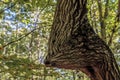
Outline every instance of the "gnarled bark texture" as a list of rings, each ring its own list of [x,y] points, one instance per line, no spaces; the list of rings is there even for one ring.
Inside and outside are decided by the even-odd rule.
[[[90,80],[120,80],[120,72],[117,65],[114,57],[113,54],[109,48],[102,39],[100,39],[98,35],[94,32],[90,24],[89,23],[87,16],[87,10],[86,6],[87,0],[57,0],[57,6],[55,14],[54,19],[53,25],[51,29],[50,37],[48,45],[48,54],[45,60],[45,65],[51,67],[55,67],[69,69],[80,70],[86,74],[92,79]]]

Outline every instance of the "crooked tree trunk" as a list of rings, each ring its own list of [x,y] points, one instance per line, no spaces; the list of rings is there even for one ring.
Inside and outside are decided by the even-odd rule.
[[[69,69],[80,70],[86,74],[92,79],[90,80],[120,80],[120,72],[112,52],[102,39],[101,40],[97,34],[96,35],[89,23],[87,16],[87,10],[86,6],[87,0],[58,0],[57,5],[56,11],[55,13],[53,25],[51,29],[50,37],[48,47],[48,54],[45,60],[45,65],[51,67],[55,67]]]

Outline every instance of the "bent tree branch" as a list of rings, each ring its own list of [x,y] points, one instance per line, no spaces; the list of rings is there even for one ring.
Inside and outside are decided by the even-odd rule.
[[[91,80],[119,80],[120,78],[120,72],[117,64],[113,54],[109,47],[106,44],[94,31],[88,20],[87,15],[88,9],[86,8],[87,0],[58,0],[53,23],[53,26],[52,26],[49,40],[48,45],[48,54],[46,57],[45,61],[45,65],[49,67],[55,67],[69,69],[79,70],[83,72],[90,77]]]

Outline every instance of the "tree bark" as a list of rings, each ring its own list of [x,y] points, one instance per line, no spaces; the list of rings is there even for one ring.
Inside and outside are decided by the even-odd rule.
[[[87,16],[87,7],[86,9],[87,0],[58,0],[55,14],[53,24],[51,30],[48,46],[48,54],[45,60],[45,65],[49,67],[55,67],[69,69],[79,70],[83,72],[89,76],[91,80],[120,80],[120,72],[118,68],[118,66],[116,62],[113,54],[109,48],[105,43],[93,30],[90,24],[89,23]]]

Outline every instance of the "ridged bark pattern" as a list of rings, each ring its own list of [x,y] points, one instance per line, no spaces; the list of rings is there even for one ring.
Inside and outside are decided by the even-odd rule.
[[[45,60],[45,62],[46,66],[53,67],[63,68],[68,69],[80,70],[86,74],[92,79],[90,80],[120,80],[120,72],[117,65],[114,57],[113,54],[109,48],[105,43],[93,30],[90,24],[89,23],[87,16],[87,7],[86,9],[87,0],[58,0],[56,10],[53,23],[51,30],[48,46],[48,54]]]

